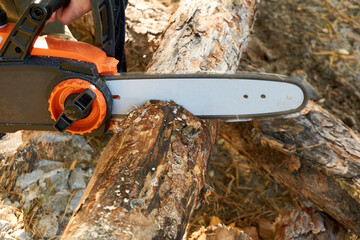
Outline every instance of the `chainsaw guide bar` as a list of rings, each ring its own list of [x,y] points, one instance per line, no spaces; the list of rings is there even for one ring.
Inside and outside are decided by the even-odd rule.
[[[154,75],[132,74],[116,77],[107,78],[106,83],[113,95],[117,95],[121,98],[113,100],[112,116],[114,117],[127,115],[130,110],[135,106],[140,106],[144,104],[149,100],[154,100],[173,101],[184,107],[198,117],[208,119],[218,119],[226,121],[246,121],[254,119],[265,118],[289,115],[297,112],[305,106],[307,101],[306,90],[298,83],[282,75],[242,73],[244,74],[200,74],[178,75]]]

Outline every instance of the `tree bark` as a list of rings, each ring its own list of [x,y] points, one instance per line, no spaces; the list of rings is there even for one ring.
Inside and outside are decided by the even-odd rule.
[[[225,139],[251,162],[262,172],[297,195],[310,200],[320,209],[324,211],[351,230],[360,235],[360,136],[328,112],[315,103],[311,102],[299,117],[288,119],[276,119],[264,121],[255,121],[247,123],[223,124],[220,131],[221,136]]]
[[[211,72],[224,73],[235,73],[243,52],[246,48],[249,40],[251,27],[254,21],[255,10],[257,2],[256,0],[241,0],[237,1],[227,0],[201,0],[195,1],[183,0],[180,4],[176,12],[171,17],[169,26],[164,34],[160,45],[148,67],[148,72],[181,73]]]
[[[204,122],[174,103],[154,102],[135,110],[115,128],[116,132],[102,155],[92,178],[76,211],[70,221],[63,235],[63,239],[181,239],[184,235],[190,217],[196,205],[197,199],[201,198],[201,191],[205,184],[205,176],[207,164],[216,136],[217,123]],[[246,46],[253,18],[256,1],[241,1],[237,4],[218,1],[200,0],[202,1],[183,0],[178,9],[171,19],[159,48],[152,60],[148,72],[153,73],[176,73],[208,71],[235,72],[240,57]]]
[[[194,209],[198,198],[205,183],[205,175],[207,164],[215,139],[216,126],[205,123],[174,103],[158,102],[150,102],[144,106],[132,112],[125,121],[118,123],[116,133],[101,156],[94,174],[85,192],[80,205],[70,221],[62,239],[165,239],[181,239],[184,233],[190,216]]]
[[[168,25],[172,9],[166,7],[155,0],[148,1],[140,0],[130,0],[126,12],[126,42],[125,46],[128,71],[133,72],[144,72],[154,53],[159,46],[162,33],[164,32]]]

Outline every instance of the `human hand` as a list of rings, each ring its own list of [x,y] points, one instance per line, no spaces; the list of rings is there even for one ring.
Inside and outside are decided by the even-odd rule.
[[[65,6],[60,8],[52,14],[51,19],[50,17],[49,22],[53,22],[58,18],[60,22],[61,22],[65,25],[69,25],[70,24],[91,10],[91,4],[90,0],[71,0],[68,5]]]

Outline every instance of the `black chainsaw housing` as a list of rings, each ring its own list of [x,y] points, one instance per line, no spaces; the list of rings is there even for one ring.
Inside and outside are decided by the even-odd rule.
[[[96,88],[100,90],[106,100],[107,108],[105,120],[99,128],[91,133],[91,135],[102,135],[108,128],[112,107],[112,96],[105,82],[99,76],[95,65],[91,63],[68,59],[48,57],[37,57],[29,56],[20,62],[0,62],[0,132],[14,132],[20,130],[44,130],[55,131],[53,120],[48,109],[49,105],[48,101],[51,93],[55,86],[61,82],[68,79],[82,79],[94,84]]]
[[[29,51],[32,49],[34,41],[40,34],[45,24],[52,14],[59,8],[68,4],[70,0],[34,0],[26,9],[14,27],[0,50],[0,132],[12,132],[20,130],[56,130],[53,120],[48,109],[49,105],[48,101],[51,93],[55,86],[61,82],[68,79],[80,79],[85,80],[94,85],[103,94],[107,106],[105,119],[99,128],[93,131],[90,135],[101,135],[108,129],[112,106],[112,97],[110,91],[105,83],[99,76],[96,66],[91,63],[75,60],[63,58],[31,56]],[[115,45],[115,33],[113,21],[111,0],[104,0],[100,1],[93,1],[93,9],[97,10],[98,16],[95,20],[95,24],[99,25],[97,32],[97,36],[101,36],[102,43],[101,47],[108,51],[112,50],[114,55]],[[1,11],[2,26],[6,24],[6,13]]]

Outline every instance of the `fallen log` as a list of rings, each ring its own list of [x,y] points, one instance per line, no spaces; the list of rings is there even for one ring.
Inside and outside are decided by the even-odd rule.
[[[168,25],[171,14],[171,9],[164,7],[164,5],[155,0],[150,1],[138,0],[130,0],[126,10],[126,40],[125,47],[128,71],[135,72],[144,72],[154,53],[159,46],[161,36]],[[143,16],[140,19],[139,16]]]
[[[101,156],[94,174],[85,192],[80,205],[70,221],[62,239],[137,239],[168,238],[173,239],[182,237],[186,229],[188,220],[195,207],[198,198],[205,183],[205,175],[207,164],[215,139],[216,125],[208,125],[174,103],[158,102],[150,103],[132,112],[130,116],[116,127],[116,133]]]
[[[217,123],[205,123],[174,103],[154,102],[135,110],[115,129],[115,134],[100,159],[94,174],[86,190],[63,235],[62,239],[164,239],[181,239],[184,235],[189,219],[203,190],[207,163],[215,140]],[[242,52],[246,47],[252,25],[256,1],[240,1],[236,4],[213,0],[203,0],[199,1],[183,0],[170,20],[170,24],[148,69],[148,73],[176,73],[210,71],[235,72]]]
[[[183,0],[180,4],[177,10],[170,19],[169,24],[158,49],[149,64],[147,71],[159,73],[190,73],[205,72],[228,73],[235,73],[237,69],[241,57],[247,46],[250,35],[250,31],[254,21],[255,9],[257,1],[253,0],[227,1],[206,0],[196,1]]]
[[[247,123],[223,124],[220,130],[220,135],[231,145],[248,159],[256,167],[264,174],[302,198],[309,199],[320,209],[356,233],[360,235],[360,184],[359,180],[360,172],[360,136],[328,112],[315,103],[311,102],[299,117],[284,119],[275,119],[263,121],[255,121]]]

